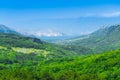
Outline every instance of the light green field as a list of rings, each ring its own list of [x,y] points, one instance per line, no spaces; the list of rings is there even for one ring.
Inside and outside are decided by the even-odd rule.
[[[8,49],[6,47],[0,46],[0,49]]]
[[[17,52],[20,52],[25,54],[29,54],[33,53],[38,55],[42,55],[41,54],[45,56],[46,58],[47,54],[51,53],[48,51],[39,49],[29,48],[22,48],[16,47],[12,47],[13,50]]]

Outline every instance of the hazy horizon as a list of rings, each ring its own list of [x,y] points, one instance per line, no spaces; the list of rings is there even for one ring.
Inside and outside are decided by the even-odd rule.
[[[0,10],[0,24],[2,24],[6,25],[11,28],[15,29],[19,31],[27,32],[31,33],[35,33],[35,32],[40,34],[41,33],[55,35],[62,33],[69,35],[76,35],[87,34],[92,32],[100,28],[100,27],[109,25],[118,24],[120,23],[120,5],[119,7],[120,1],[118,0],[114,1],[110,0],[99,0],[95,1],[87,0],[82,1],[78,0],[68,0],[70,1],[64,0],[56,0],[48,1],[50,0],[41,1],[33,0],[29,1],[19,0],[21,1],[9,0],[4,0],[6,1],[1,1]]]

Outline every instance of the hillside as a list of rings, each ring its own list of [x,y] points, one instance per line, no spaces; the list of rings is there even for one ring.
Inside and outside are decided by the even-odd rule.
[[[21,47],[34,48],[43,48],[45,47],[41,45],[43,45],[43,42],[39,39],[35,38],[27,37],[20,35],[13,34],[9,33],[0,33],[0,45],[3,46],[16,47]]]
[[[102,52],[112,50],[119,49],[120,47],[120,40],[119,42],[120,38],[120,34],[119,36],[120,32],[120,25],[113,25],[108,27],[102,28],[88,35],[86,35],[75,38],[72,39],[59,42],[58,44],[70,44],[79,45],[90,48],[97,52]]]
[[[0,77],[1,75],[0,79],[3,80],[119,80],[120,78],[120,72],[119,74],[120,68],[120,50],[111,51],[104,53],[91,55],[76,57],[56,58],[48,59],[43,57],[43,56],[32,54],[24,54],[13,51],[13,50],[2,47],[0,47]]]
[[[45,53],[47,57],[48,56],[50,57],[48,58],[59,57],[64,57],[69,56],[69,57],[80,55],[84,55],[89,53],[93,53],[93,51],[91,49],[80,46],[75,47],[70,45],[66,46],[57,45],[44,42],[37,38],[26,37],[21,35],[12,34],[8,33],[0,33],[0,46],[1,46],[14,49],[15,51],[25,53],[25,54],[28,53],[33,53],[37,54],[35,53],[39,54],[39,53],[44,55]]]

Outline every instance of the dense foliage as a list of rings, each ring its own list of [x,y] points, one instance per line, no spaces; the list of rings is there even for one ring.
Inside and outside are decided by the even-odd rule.
[[[104,53],[98,54],[89,55],[85,56],[75,57],[69,58],[71,57],[57,58],[45,58],[45,57],[41,55],[37,55],[33,53],[29,54],[25,54],[16,52],[11,49],[8,49],[4,47],[2,48],[1,46],[0,51],[0,79],[3,80],[119,80],[120,78],[120,50],[112,51]]]

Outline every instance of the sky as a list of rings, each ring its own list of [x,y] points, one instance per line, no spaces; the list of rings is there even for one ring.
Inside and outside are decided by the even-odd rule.
[[[61,36],[61,32],[62,33],[69,35],[77,35],[88,34],[104,26],[107,26],[116,24],[120,24],[120,0],[0,0],[0,24],[3,24],[11,28],[22,32],[26,32],[39,35],[52,36]]]

